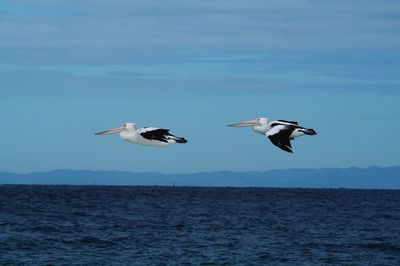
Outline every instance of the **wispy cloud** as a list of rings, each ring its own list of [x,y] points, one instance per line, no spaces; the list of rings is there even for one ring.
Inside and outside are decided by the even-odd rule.
[[[353,49],[381,47],[397,47],[399,43],[400,14],[394,10],[400,10],[400,3],[393,1],[347,1],[343,2],[289,1],[197,1],[186,3],[179,1],[170,1],[164,4],[152,1],[97,1],[93,2],[69,1],[62,2],[42,1],[38,3],[17,2],[10,5],[0,21],[2,38],[0,47],[30,52],[29,48],[43,50],[51,49],[47,52],[53,56],[58,51],[65,51],[82,56],[87,60],[94,60],[102,52],[107,52],[111,55],[103,54],[110,64],[116,56],[123,54],[135,58],[144,52],[157,54],[166,53],[170,55],[198,52],[207,53],[213,52],[246,53],[250,51],[260,53],[271,49],[282,50],[308,50]],[[56,57],[66,60],[67,55]]]
[[[146,90],[158,90],[185,91],[189,93],[207,92],[258,91],[290,88],[303,89],[341,89],[359,88],[366,90],[377,88],[384,91],[395,91],[399,84],[398,72],[400,67],[400,2],[388,0],[382,1],[313,1],[309,0],[291,1],[196,1],[184,2],[175,0],[164,3],[157,1],[51,1],[22,2],[9,1],[0,8],[0,58],[4,65],[0,66],[0,80],[9,87],[10,94],[27,93],[27,87],[34,87],[43,93],[55,91],[49,89],[51,82],[43,83],[44,78],[53,81],[57,88],[72,86],[86,94],[108,86],[125,91]],[[22,76],[30,81],[20,81]]]

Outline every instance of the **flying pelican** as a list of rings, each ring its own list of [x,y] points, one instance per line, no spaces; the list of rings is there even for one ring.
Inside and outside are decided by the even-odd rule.
[[[175,143],[185,143],[188,141],[184,138],[175,136],[169,133],[170,129],[163,129],[152,127],[146,127],[138,129],[137,124],[133,123],[126,123],[122,125],[122,126],[107,130],[94,133],[97,135],[106,135],[115,133],[119,133],[120,137],[124,140],[133,143],[149,146],[154,146],[161,147],[169,145]]]
[[[293,153],[292,148],[290,141],[297,137],[305,135],[316,135],[317,133],[315,130],[302,127],[297,124],[299,123],[294,121],[280,120],[270,121],[266,118],[256,118],[258,119],[238,123],[229,125],[227,126],[234,127],[239,127],[252,126],[253,130],[268,137],[273,144],[286,152]]]

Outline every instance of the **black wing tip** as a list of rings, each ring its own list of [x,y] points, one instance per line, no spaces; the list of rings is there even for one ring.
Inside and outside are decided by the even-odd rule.
[[[274,142],[273,144],[282,150],[287,152],[289,153],[293,153],[292,149],[291,148],[291,147],[284,145],[280,143],[275,144]]]
[[[305,129],[299,130],[302,132],[307,135],[317,135],[317,133],[314,129],[308,128],[309,129]]]
[[[186,143],[189,142],[184,138],[177,138],[175,141],[178,143],[183,143],[181,144]]]
[[[285,151],[289,153],[293,153],[293,152],[290,148],[285,146],[283,147],[277,146],[280,148]]]

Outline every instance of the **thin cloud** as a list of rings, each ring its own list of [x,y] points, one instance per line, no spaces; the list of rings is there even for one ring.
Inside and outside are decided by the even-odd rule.
[[[24,94],[32,86],[44,93],[55,93],[60,89],[54,89],[43,83],[44,78],[50,80],[62,88],[72,86],[83,95],[100,92],[107,86],[122,90],[163,91],[194,93],[221,93],[281,90],[312,90],[318,86],[320,90],[395,91],[400,81],[394,73],[399,71],[400,25],[400,1],[348,1],[344,2],[310,1],[193,1],[189,2],[169,1],[167,5],[162,5],[157,1],[102,1],[58,1],[12,2],[1,9],[0,26],[0,57],[4,65],[0,69],[0,80],[9,87],[7,95]]]
[[[172,50],[209,52],[214,50],[241,53],[250,49],[260,52],[274,49],[321,50],[399,45],[399,20],[393,13],[394,8],[399,9],[400,4],[390,1],[377,5],[372,2],[351,1],[344,3],[298,1],[274,1],[268,2],[260,1],[252,2],[230,1],[215,3],[207,3],[195,2],[183,5],[179,2],[170,1],[168,6],[158,5],[154,3],[115,1],[108,3],[101,1],[92,6],[78,2],[69,4],[65,2],[60,6],[46,2],[38,7],[29,7],[35,10],[43,9],[41,16],[29,15],[8,16],[0,21],[2,37],[0,48],[13,46],[22,49],[32,47],[39,49],[65,49],[78,54],[80,49],[103,50],[123,49],[123,52],[134,53]],[[13,9],[28,9],[22,4],[16,4]],[[390,14],[386,20],[386,13]]]

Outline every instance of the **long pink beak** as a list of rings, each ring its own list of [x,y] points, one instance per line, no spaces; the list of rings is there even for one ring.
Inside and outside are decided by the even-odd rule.
[[[115,133],[118,133],[124,130],[126,128],[122,126],[120,127],[119,127],[103,131],[96,132],[95,135],[107,135]]]
[[[258,125],[258,121],[256,120],[248,120],[250,121],[245,121],[234,124],[227,125],[227,126],[232,127],[240,127],[253,126]]]

